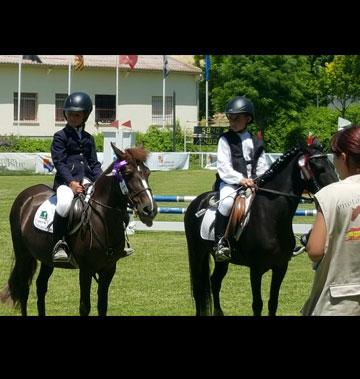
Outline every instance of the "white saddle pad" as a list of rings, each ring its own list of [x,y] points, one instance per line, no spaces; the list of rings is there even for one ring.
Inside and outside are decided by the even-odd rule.
[[[218,208],[213,207],[209,207],[211,208],[208,208],[204,215],[201,225],[200,232],[201,237],[205,240],[208,240],[215,241],[214,224],[216,213],[216,209]]]
[[[209,207],[205,213],[201,224],[200,231],[201,238],[205,240],[215,241],[215,236],[214,227],[217,207]],[[246,217],[244,221],[238,229],[235,234],[235,239],[238,240],[244,228],[247,224],[249,220],[250,214],[249,208],[254,198],[250,189],[244,192],[244,193],[240,195],[245,197],[245,211]]]
[[[53,222],[55,211],[55,209],[57,201],[57,197],[55,194],[40,205],[35,214],[34,221],[34,226],[39,229],[48,232],[53,233],[53,228],[52,223],[49,228],[49,224]]]

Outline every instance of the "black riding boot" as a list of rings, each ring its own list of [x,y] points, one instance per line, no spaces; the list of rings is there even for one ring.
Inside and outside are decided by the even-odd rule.
[[[224,237],[225,231],[228,223],[229,217],[227,216],[223,216],[217,209],[216,213],[215,226],[215,243],[214,252],[215,252],[214,256],[215,260],[220,262],[227,261],[231,259],[230,249],[227,242]]]
[[[68,221],[68,217],[62,217],[55,211],[53,223],[53,242],[55,245],[53,251],[53,262],[69,262],[70,258],[68,252],[69,251],[66,241],[65,243],[65,238]]]

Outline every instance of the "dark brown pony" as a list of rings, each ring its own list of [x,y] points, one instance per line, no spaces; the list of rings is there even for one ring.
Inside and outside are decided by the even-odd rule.
[[[107,314],[108,298],[108,289],[116,270],[116,264],[119,259],[124,256],[125,236],[125,225],[128,221],[127,206],[132,206],[142,222],[150,227],[157,212],[157,207],[148,184],[149,170],[144,163],[147,157],[147,152],[142,148],[134,148],[126,149],[124,153],[112,144],[116,159],[94,183],[93,192],[88,202],[83,202],[82,216],[74,230],[67,238],[68,244],[79,266],[80,296],[80,315],[89,315],[91,306],[90,301],[90,293],[92,278],[96,278],[98,282],[98,314],[103,316]],[[37,266],[37,259],[42,263],[36,282],[37,292],[37,309],[40,316],[45,316],[45,296],[47,291],[48,281],[55,267],[72,268],[69,263],[53,264],[51,254],[53,247],[52,234],[40,230],[34,227],[33,221],[35,213],[41,203],[55,193],[50,187],[41,184],[27,188],[17,196],[11,208],[10,217],[11,232],[15,257],[15,264],[10,275],[7,285],[0,295],[2,302],[9,301],[15,306],[20,305],[22,315],[26,317],[29,288]],[[129,193],[121,189],[125,183]]]
[[[285,153],[257,180],[258,189],[252,204],[249,220],[238,241],[230,237],[230,244],[232,248],[232,258],[230,263],[248,266],[250,270],[250,278],[253,298],[252,307],[254,315],[258,316],[262,314],[263,303],[261,293],[261,283],[263,274],[271,269],[272,275],[269,301],[268,306],[269,315],[276,315],[280,287],[287,270],[295,245],[295,240],[292,228],[292,220],[304,189],[314,193],[324,186],[338,180],[333,166],[321,149],[318,145],[313,144],[309,146],[297,147]],[[206,192],[194,199],[187,209],[184,219],[188,250],[192,291],[196,307],[196,315],[208,315],[212,313],[219,316],[223,315],[220,303],[220,295],[221,283],[228,270],[229,262],[215,262],[214,272],[210,274],[209,258],[213,250],[214,242],[202,239],[200,235],[201,215],[203,210],[209,206],[209,200],[217,193],[213,192]]]

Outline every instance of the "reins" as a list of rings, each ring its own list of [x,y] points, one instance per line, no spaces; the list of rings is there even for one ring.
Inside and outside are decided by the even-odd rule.
[[[127,195],[129,202],[127,203],[131,206],[133,206],[134,205],[133,198],[139,195],[139,194],[148,190],[152,195],[152,191],[151,188],[143,188],[130,197],[131,196]],[[89,202],[93,202],[105,208],[114,210],[120,212],[123,210],[115,207],[113,207],[109,206],[98,201],[90,197]]]
[[[92,198],[89,199],[89,203],[92,202],[90,203],[95,203],[105,208],[113,210],[120,212],[123,210],[121,209],[116,207],[112,207],[102,203]]]
[[[255,191],[266,192],[275,194],[283,196],[288,197],[305,200],[309,200],[309,198],[302,196],[300,196],[293,194],[288,193],[275,190],[267,189],[260,187],[256,187]],[[313,202],[313,199],[310,195],[310,198]]]

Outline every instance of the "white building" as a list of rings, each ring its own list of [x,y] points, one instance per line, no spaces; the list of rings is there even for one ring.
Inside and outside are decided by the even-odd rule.
[[[20,121],[17,120],[19,72],[19,61],[21,56],[13,55],[0,55],[0,135],[11,135],[44,137],[51,136],[65,125],[63,114],[63,103],[68,93],[69,75],[69,62],[71,62],[70,92],[83,91],[89,94],[95,107],[87,122],[87,130],[93,134],[100,133],[103,126],[109,126],[116,118],[116,71],[117,55],[84,55],[84,70],[75,71],[74,55],[38,55],[42,63],[37,63],[29,59],[23,59],[21,66],[21,94]],[[132,131],[146,132],[149,126],[156,124],[162,127],[163,104],[163,55],[139,55],[136,65],[132,70],[127,64],[119,64],[118,101],[117,108],[119,124],[131,120]],[[198,118],[198,84],[201,77],[201,69],[172,57],[168,55],[169,74],[166,79],[166,97],[165,118],[166,124],[173,124],[173,94],[175,91],[175,117],[183,129],[196,125]]]

